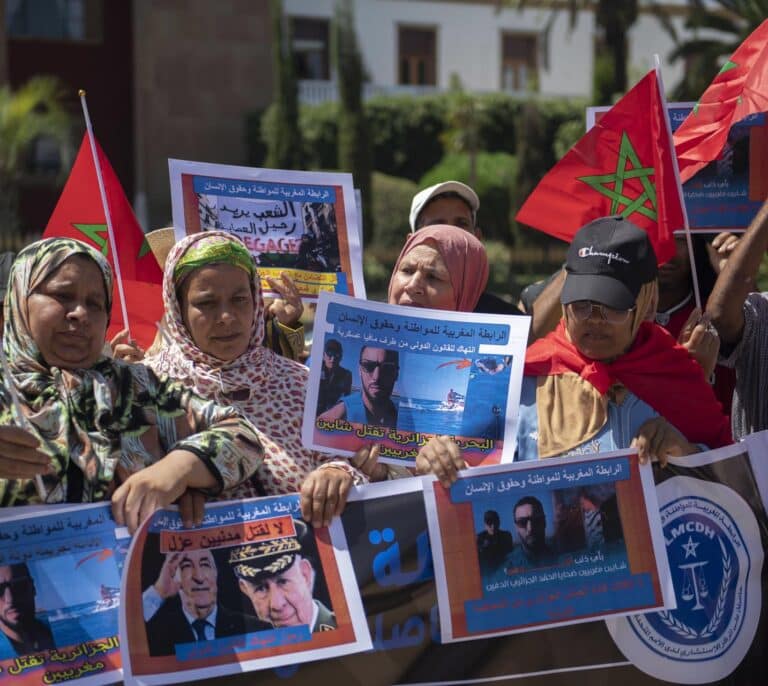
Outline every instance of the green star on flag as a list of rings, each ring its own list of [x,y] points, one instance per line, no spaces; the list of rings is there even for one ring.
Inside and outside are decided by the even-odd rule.
[[[90,239],[99,249],[104,256],[108,258],[109,246],[107,236],[107,224],[73,224],[73,226]],[[137,258],[140,259],[146,255],[150,250],[149,244],[145,236],[142,242]]]
[[[94,243],[106,258],[108,255],[108,249],[107,228],[106,224],[72,224],[77,229]]]
[[[656,191],[649,178],[655,174],[654,166],[643,167],[637,154],[626,132],[622,132],[618,159],[615,173],[576,177],[581,181],[611,200],[610,214],[621,213],[622,217],[629,218],[635,212],[642,214],[652,220],[657,222],[657,212]],[[624,183],[631,179],[639,179],[643,192],[634,198],[624,193]],[[650,202],[652,208],[646,207],[646,202]]]

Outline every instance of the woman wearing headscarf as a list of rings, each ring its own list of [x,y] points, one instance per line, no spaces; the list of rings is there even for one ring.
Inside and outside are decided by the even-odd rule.
[[[565,315],[555,331],[530,346],[527,352],[518,425],[518,461],[561,455],[600,452],[636,446],[641,459],[656,457],[663,465],[669,456],[680,456],[700,451],[700,444],[716,448],[731,443],[730,424],[697,362],[666,331],[646,318],[656,303],[657,260],[646,233],[620,216],[597,219],[579,230],[568,249],[565,278],[561,298]],[[418,456],[417,470],[435,473],[443,483],[450,484],[464,464],[458,448],[452,443],[449,451]]]
[[[395,264],[388,289],[388,304],[437,309],[459,312],[472,312],[487,284],[489,273],[487,253],[481,242],[468,231],[450,225],[434,225],[410,234]]]
[[[4,348],[11,374],[0,389],[0,506],[10,506],[36,503],[89,502],[112,499],[116,521],[134,530],[144,517],[176,500],[190,489],[201,489],[213,495],[246,481],[262,461],[262,449],[257,431],[235,411],[198,398],[183,384],[157,378],[147,367],[114,361],[102,354],[111,305],[112,273],[103,255],[77,240],[56,238],[39,241],[22,250],[13,264],[5,306]],[[23,417],[19,417],[12,397],[15,391]],[[184,511],[185,522],[192,524],[195,513]]]
[[[306,367],[279,355],[262,345],[264,322],[260,281],[252,256],[240,240],[220,230],[189,235],[171,249],[164,269],[163,295],[166,311],[166,339],[158,352],[146,358],[146,363],[157,373],[178,379],[204,397],[234,406],[264,434],[264,460],[256,474],[264,495],[285,494],[301,491],[302,516],[317,526],[329,523],[332,516],[340,514],[352,484],[366,479],[344,459],[336,459],[304,448],[300,439],[308,374]]]
[[[467,230],[448,225],[434,225],[419,230],[409,235],[395,264],[388,289],[388,304],[435,309],[458,312],[473,312],[487,284],[489,273],[487,254],[482,243]],[[378,446],[372,445],[361,450],[353,462],[374,481],[386,479],[410,476],[411,472],[404,468],[378,464]],[[432,438],[420,451],[443,453],[454,445],[445,435]]]

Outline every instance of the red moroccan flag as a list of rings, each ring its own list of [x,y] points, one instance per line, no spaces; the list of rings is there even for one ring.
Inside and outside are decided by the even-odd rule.
[[[157,321],[163,316],[162,289],[162,272],[147,242],[115,173],[101,147],[96,143],[119,258],[131,334],[145,349],[154,341]],[[45,237],[70,237],[86,242],[102,252],[108,259],[114,270],[114,257],[109,243],[105,211],[102,204],[91,148],[86,133],[68,179],[43,235]],[[123,320],[115,278],[112,314],[107,335],[109,339],[126,326]]]
[[[768,18],[751,33],[732,55],[702,95],[699,101],[674,134],[674,142],[679,164],[681,180],[685,182],[710,162],[717,159],[725,145],[731,126],[749,115],[768,111]]]
[[[580,227],[598,217],[620,214],[645,230],[649,235],[660,265],[675,255],[673,231],[684,228],[684,212],[673,166],[672,147],[656,71],[651,71],[597,122],[546,175],[529,196],[515,217],[518,221],[569,242]]]

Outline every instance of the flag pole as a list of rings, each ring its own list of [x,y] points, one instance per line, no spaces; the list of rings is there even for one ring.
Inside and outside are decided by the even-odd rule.
[[[95,169],[103,208],[105,213],[110,250],[112,251],[116,282],[124,325],[128,332],[129,340],[130,336],[129,323],[119,259],[117,251],[110,211],[103,180],[100,162],[86,100],[86,90],[80,89],[78,93],[80,98],[84,116]]]
[[[685,204],[678,162],[668,114],[668,108],[660,66],[661,62],[658,54],[654,54],[654,68],[656,72],[657,80],[664,116],[664,121],[668,135],[674,173],[684,221],[683,228],[686,240],[689,257],[695,304],[697,308],[701,309],[702,305],[696,264],[687,210]]]

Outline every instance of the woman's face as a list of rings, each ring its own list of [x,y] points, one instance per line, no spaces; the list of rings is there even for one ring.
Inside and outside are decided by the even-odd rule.
[[[250,277],[243,269],[227,264],[216,264],[196,269],[183,283],[179,296],[183,322],[197,347],[204,352],[226,362],[233,360],[248,350],[255,313],[255,306]]]
[[[91,259],[84,256],[77,255],[68,259],[30,294],[27,301],[29,327],[33,339],[47,365],[67,369],[78,369],[89,368],[99,359],[104,344],[108,321],[107,300],[103,276],[98,266]]]
[[[392,287],[389,303],[394,304],[444,310],[456,310],[456,299],[447,266],[437,249],[431,245],[424,243],[416,246],[403,257],[397,270],[392,277]]]
[[[618,323],[606,321],[598,310],[598,306],[593,306],[588,318],[584,320],[575,315],[571,305],[565,305],[565,312],[566,329],[571,340],[581,353],[591,359],[599,361],[610,362],[627,351],[633,342],[632,327],[633,316],[628,314],[624,322]]]

